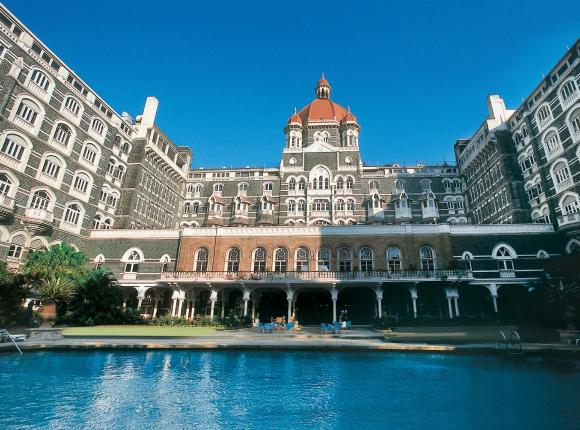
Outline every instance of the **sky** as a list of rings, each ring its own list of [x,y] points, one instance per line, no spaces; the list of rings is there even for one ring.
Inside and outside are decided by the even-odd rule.
[[[314,99],[314,87],[323,71],[333,87],[332,100],[350,108],[361,124],[360,146],[363,161],[368,164],[453,162],[453,144],[457,138],[469,137],[485,119],[487,94],[500,94],[509,108],[516,108],[580,35],[580,0],[535,1],[371,1],[263,0],[245,1],[134,1],[4,0],[5,5],[117,112],[127,111],[134,117],[141,113],[147,95],[159,98],[156,122],[175,144],[192,147],[194,167],[278,167],[284,144],[283,129],[290,115]]]

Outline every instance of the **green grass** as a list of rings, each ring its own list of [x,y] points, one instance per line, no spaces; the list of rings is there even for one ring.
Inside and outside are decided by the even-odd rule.
[[[116,336],[120,337],[125,336],[156,337],[173,337],[177,336],[184,337],[203,336],[215,334],[217,330],[215,327],[195,327],[179,326],[175,327],[161,326],[129,325],[125,326],[121,325],[112,325],[108,326],[76,327],[68,327],[63,329],[63,336]]]

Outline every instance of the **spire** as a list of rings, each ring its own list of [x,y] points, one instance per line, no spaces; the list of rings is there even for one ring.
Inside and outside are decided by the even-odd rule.
[[[315,91],[316,94],[319,99],[329,99],[330,97],[331,87],[325,76],[322,72],[321,77],[316,86]]]

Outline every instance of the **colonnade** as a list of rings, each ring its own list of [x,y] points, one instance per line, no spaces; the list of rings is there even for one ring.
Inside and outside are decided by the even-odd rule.
[[[244,317],[251,315],[253,321],[256,316],[256,311],[262,291],[266,289],[277,289],[286,292],[287,308],[287,319],[292,320],[294,316],[296,307],[296,299],[300,291],[305,291],[313,288],[308,286],[296,286],[291,284],[281,285],[261,285],[250,288],[245,283],[233,284],[217,284],[207,283],[206,285],[184,286],[175,282],[163,285],[131,285],[137,291],[137,308],[142,309],[143,302],[146,298],[148,291],[153,290],[149,294],[152,307],[151,317],[156,318],[163,303],[165,294],[168,287],[172,291],[170,316],[179,316],[192,320],[196,314],[196,302],[198,294],[204,290],[209,292],[209,318],[214,319],[216,306],[221,293],[221,317],[224,317],[226,299],[228,292],[233,289],[241,291],[243,304],[242,313]],[[451,319],[460,317],[459,298],[458,287],[451,285],[442,286],[447,302],[447,317]],[[329,292],[332,305],[332,318],[335,322],[338,318],[337,309],[337,302],[341,289],[355,286],[333,283],[328,285],[316,285],[316,288],[322,288]],[[379,283],[375,285],[356,286],[356,288],[370,288],[374,291],[376,299],[375,315],[382,316],[383,294],[390,287],[385,283]],[[414,319],[418,318],[419,281],[404,286],[409,293],[412,305],[412,314]],[[489,291],[494,313],[498,314],[498,289],[505,284],[491,283],[474,283],[474,285],[483,286]],[[124,305],[125,307],[129,296],[125,295]],[[429,288],[426,283],[421,286]],[[250,301],[252,306],[250,311],[249,305]]]

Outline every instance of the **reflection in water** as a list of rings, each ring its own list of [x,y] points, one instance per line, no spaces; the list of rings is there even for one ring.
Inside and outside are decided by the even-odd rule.
[[[462,428],[493,427],[517,429],[554,428],[575,428],[580,418],[579,403],[580,364],[571,361],[565,362],[542,359],[506,360],[495,357],[382,353],[290,353],[276,352],[116,351],[110,352],[29,353],[21,357],[10,355],[0,356],[0,373],[1,399],[4,413],[0,417],[0,428],[110,429],[241,428],[385,428]]]

